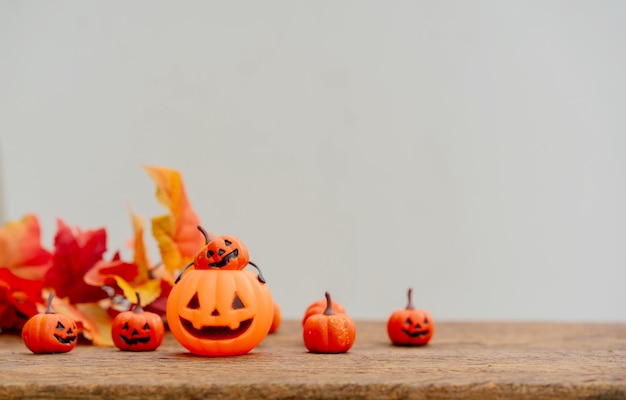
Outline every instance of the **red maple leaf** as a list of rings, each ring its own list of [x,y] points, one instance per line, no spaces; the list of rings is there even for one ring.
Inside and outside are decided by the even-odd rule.
[[[67,297],[71,304],[96,302],[106,297],[106,293],[100,287],[89,285],[84,281],[84,276],[98,261],[102,260],[102,256],[106,250],[106,232],[104,228],[83,231],[78,228],[74,231],[60,219],[56,219],[58,227],[54,242],[55,247],[52,260],[52,265],[45,275],[44,282],[46,286],[54,289],[58,297]]]
[[[22,279],[11,272],[9,268],[0,268],[0,329],[20,330],[29,318],[38,313],[37,307],[37,303],[41,301],[41,293],[43,286],[43,281],[37,280]]]

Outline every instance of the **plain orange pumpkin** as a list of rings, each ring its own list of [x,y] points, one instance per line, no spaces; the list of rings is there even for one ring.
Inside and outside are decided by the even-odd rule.
[[[355,341],[356,335],[356,328],[352,319],[345,313],[335,313],[333,309],[330,293],[326,292],[326,308],[322,313],[311,315],[306,321],[303,328],[303,338],[305,346],[311,353],[342,353],[346,352],[351,348]]]
[[[278,329],[280,326],[282,322],[282,318],[281,309],[279,305],[275,302],[274,303],[274,312],[271,326],[269,332],[270,333],[275,333]]]

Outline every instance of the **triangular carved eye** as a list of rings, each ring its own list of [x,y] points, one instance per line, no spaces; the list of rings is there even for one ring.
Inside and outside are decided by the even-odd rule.
[[[123,326],[122,329],[123,330],[127,330],[129,329],[129,325],[127,321]]]
[[[148,323],[145,323],[144,327],[143,325],[143,330],[150,330],[150,327]]]
[[[59,330],[64,330],[65,328],[63,324],[59,321],[57,323],[56,329]]]
[[[225,245],[227,246],[231,246],[232,243],[228,240],[224,240]]]
[[[410,325],[412,325],[413,324],[411,319],[409,318],[407,318],[405,322],[405,324]]]
[[[187,308],[192,309],[199,309],[200,307],[200,305],[198,295],[196,292],[193,297],[190,300],[187,306]]]
[[[243,302],[240,298],[236,292],[233,300],[232,307],[234,309],[240,309],[245,308],[245,306]]]

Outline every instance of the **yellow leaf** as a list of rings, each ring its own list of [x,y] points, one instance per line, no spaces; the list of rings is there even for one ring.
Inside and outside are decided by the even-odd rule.
[[[114,346],[111,333],[112,325],[112,319],[106,311],[96,303],[81,303],[76,305],[76,308],[84,315],[89,317],[82,321],[83,323],[85,331],[83,333],[86,338],[92,341],[92,344],[99,346]]]
[[[143,218],[135,214],[131,211],[130,211],[134,232],[135,232],[134,245],[134,263],[138,268],[138,274],[135,280],[139,282],[142,282],[150,278],[149,269],[150,271],[150,263],[147,254],[145,244],[143,239],[144,225]]]
[[[95,345],[104,346],[114,346],[111,334],[112,320],[111,316],[101,307],[96,303],[83,303],[72,305],[66,299],[62,299],[55,296],[53,299],[52,306],[55,312],[61,314],[68,316],[74,320],[79,326],[83,335]]]
[[[161,284],[160,280],[148,280],[137,286],[133,286],[118,276],[113,276],[119,286],[123,291],[125,297],[134,304],[137,304],[136,292],[139,292],[141,299],[142,306],[145,306],[151,303],[159,297],[161,293]]]
[[[157,200],[168,209],[169,214],[152,218],[152,232],[158,244],[163,264],[169,273],[174,274],[179,271],[194,258],[196,252],[200,250],[204,244],[204,238],[197,228],[200,222],[187,197],[181,176],[178,171],[161,167],[143,166],[157,185]]]

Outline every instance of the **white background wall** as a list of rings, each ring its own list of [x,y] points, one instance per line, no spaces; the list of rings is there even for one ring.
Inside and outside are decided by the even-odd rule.
[[[263,270],[286,318],[300,318],[307,304],[329,291],[355,318],[385,319],[391,311],[404,306],[406,288],[414,287],[416,306],[428,309],[438,320],[465,319],[626,321],[626,1],[250,1],[234,2],[100,1],[0,1],[0,138],[5,222],[34,211],[42,222],[45,245],[51,247],[57,217],[85,229],[105,226],[109,234],[109,253],[123,247],[132,234],[126,204],[147,218],[163,213],[143,164],[167,166],[181,171],[191,200],[204,225],[215,233],[239,235]]]

